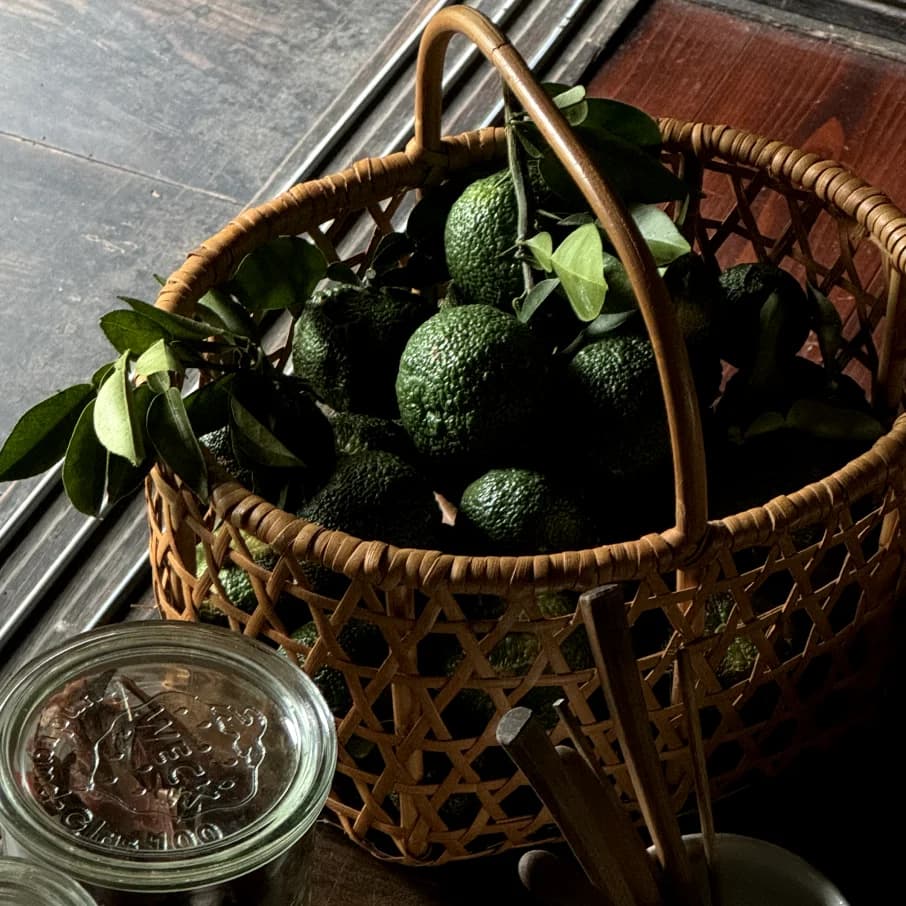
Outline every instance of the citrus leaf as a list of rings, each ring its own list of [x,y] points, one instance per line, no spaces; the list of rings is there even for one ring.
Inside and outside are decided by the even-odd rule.
[[[575,129],[590,157],[623,200],[628,203],[653,203],[684,198],[688,194],[686,185],[649,152],[608,133],[592,129],[583,124]],[[587,202],[559,160],[549,151],[540,161],[540,173],[547,186],[571,207],[586,207]]]
[[[638,308],[634,291],[624,266],[618,257],[604,251],[603,274],[608,287],[603,310],[609,313],[632,312]]]
[[[123,458],[108,451],[106,470],[106,505],[111,506],[120,500],[131,495],[140,488],[151,466],[146,459],[137,465],[133,465]]]
[[[156,394],[146,383],[133,387],[132,396],[133,400],[134,422],[139,433],[145,456],[136,464],[132,464],[124,458],[108,451],[106,477],[106,488],[107,496],[105,507],[111,506],[119,500],[132,494],[141,486],[153,463],[151,456],[147,452],[150,447],[146,437],[146,418],[149,407]]]
[[[215,288],[207,292],[198,300],[197,305],[200,315],[205,321],[221,330],[226,330],[229,334],[255,340],[258,336],[258,327],[246,308],[232,298],[228,293]]]
[[[764,435],[777,431],[786,429],[788,426],[786,418],[780,412],[769,410],[758,415],[746,428],[743,436],[745,440]]]
[[[234,379],[234,375],[224,375],[200,387],[185,398],[184,402],[190,422],[197,438],[228,425],[230,418],[230,392]]]
[[[17,422],[0,450],[0,481],[10,481],[33,476],[44,472],[60,460],[65,454],[70,437],[87,402],[94,396],[95,391],[91,384],[80,384],[62,390],[28,410]]]
[[[194,434],[180,391],[175,387],[170,387],[163,393],[155,396],[148,407],[146,422],[149,436],[159,457],[176,474],[205,502],[208,497],[208,480],[207,469],[200,445]]]
[[[343,262],[336,261],[330,263],[327,267],[325,276],[332,281],[338,283],[356,286],[360,285],[361,281],[356,273],[350,266]]]
[[[245,307],[251,311],[282,309],[304,302],[311,294],[320,280],[325,276],[327,265],[324,255],[313,243],[298,237],[280,237],[259,247],[243,258],[229,284],[229,288]]]
[[[115,362],[109,362],[99,367],[94,373],[91,378],[91,384],[96,389],[101,385],[115,365]]]
[[[297,468],[304,467],[305,463],[283,444],[266,425],[259,421],[253,414],[234,398],[231,398],[231,413],[230,430],[234,454],[241,463],[252,463],[273,468]]]
[[[187,340],[207,339],[212,333],[211,327],[205,324],[183,316],[177,315],[135,298],[119,296],[120,301],[126,302],[134,311],[144,316],[164,330],[164,338]],[[140,352],[144,350],[137,348],[133,351]]]
[[[171,336],[162,326],[144,315],[135,311],[117,310],[103,315],[100,319],[100,328],[118,353],[122,354],[128,349],[140,354],[154,343],[162,339],[167,339]]]
[[[663,266],[692,251],[690,244],[680,232],[670,217],[662,209],[649,205],[634,205],[628,210],[651,251],[657,265]]]
[[[607,286],[603,273],[603,249],[600,234],[595,224],[586,224],[575,229],[563,240],[551,257],[551,262],[554,271],[561,281],[568,298],[577,316],[584,321],[591,321],[600,313],[604,302]]]
[[[569,87],[557,85],[557,92],[551,96],[557,108],[562,110],[568,107],[579,103],[585,100],[586,92],[584,86],[578,85]]]
[[[65,492],[75,508],[86,515],[97,516],[100,512],[104,497],[107,451],[99,441],[94,429],[93,418],[95,400],[90,400],[82,411],[68,444],[62,469],[62,479]]]
[[[599,315],[592,321],[588,325],[584,331],[585,339],[590,341],[601,338],[612,332],[622,325],[637,313],[633,310],[613,312],[606,312]]]
[[[378,275],[399,265],[401,259],[413,251],[413,239],[405,233],[393,232],[383,236],[375,249],[371,262],[371,267]]]
[[[842,344],[843,324],[838,310],[831,300],[808,280],[806,286],[806,294],[812,309],[811,314],[811,325],[817,337],[825,366],[832,367],[836,356]]]
[[[551,272],[553,268],[551,257],[553,249],[553,241],[550,233],[543,232],[524,240],[523,245],[529,249],[538,267],[547,272]]]
[[[558,219],[558,226],[578,226],[596,221],[594,216],[588,212],[577,212]]]
[[[136,418],[133,390],[128,373],[129,352],[127,350],[117,361],[113,370],[98,390],[93,419],[96,433],[99,440],[109,451],[123,457],[136,467],[144,456],[143,430]]]
[[[232,434],[234,446],[240,457],[244,456],[263,465],[286,468],[296,468],[305,467],[305,463],[296,456],[234,397],[230,400],[232,424],[235,429]]]
[[[146,384],[151,389],[154,394],[164,393],[171,385],[169,374],[165,372],[157,372],[151,374],[146,377]]]
[[[535,125],[531,123],[512,123],[511,126],[520,144],[530,158],[537,160],[543,158],[547,151],[546,145]]]
[[[799,399],[788,410],[786,421],[789,426],[820,439],[872,443],[884,435],[884,429],[879,421],[867,413],[838,407],[821,400],[809,399]]]
[[[574,126],[583,122],[587,115],[588,107],[586,101],[586,90],[584,86],[580,85],[569,86],[561,83],[549,82],[541,85],[570,124]]]
[[[553,102],[571,125],[575,126],[583,122],[587,116],[588,108],[586,100],[586,89],[580,85],[568,87],[551,83],[546,87],[552,97]]]
[[[147,376],[159,373],[174,372],[181,375],[184,371],[181,361],[165,340],[159,340],[151,346],[136,360],[134,367],[137,374]]]
[[[562,284],[558,278],[549,278],[536,283],[528,293],[517,311],[517,320],[523,323],[527,323],[544,301]]]
[[[606,336],[616,330],[631,318],[635,318],[639,316],[636,310],[610,313],[606,312],[600,314],[583,329],[574,340],[562,350],[562,354],[567,357],[573,356],[582,348]]]
[[[597,98],[586,98],[587,112],[584,125],[607,132],[618,138],[639,146],[651,148],[659,147],[661,143],[660,129],[656,121],[645,112],[636,107],[613,99]]]

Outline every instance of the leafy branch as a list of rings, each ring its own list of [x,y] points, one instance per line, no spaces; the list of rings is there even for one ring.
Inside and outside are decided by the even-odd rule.
[[[523,112],[508,110],[507,123],[511,144],[520,146],[520,154],[510,150],[510,168],[520,212],[519,242],[524,253],[523,266],[543,273],[542,279],[526,277],[526,291],[517,310],[517,318],[527,323],[550,297],[564,296],[579,321],[587,325],[578,339],[599,337],[621,323],[637,306],[627,275],[568,173],[540,136],[539,131]],[[660,268],[690,251],[689,244],[669,216],[656,204],[683,198],[687,193],[686,185],[659,161],[660,131],[655,120],[636,108],[613,100],[587,97],[583,87],[551,84],[544,86],[581,141],[588,155],[609,178],[629,210]],[[551,228],[529,236],[524,230],[523,210],[528,208],[519,180],[527,170],[525,155],[532,161],[551,194],[551,203],[572,212],[566,215],[537,211],[551,220]]]
[[[227,423],[229,413],[241,408],[232,397],[232,381],[237,372],[249,372],[267,378],[275,369],[261,346],[260,321],[265,312],[284,308],[295,315],[327,272],[327,262],[315,245],[298,237],[282,237],[264,245],[244,258],[227,284],[210,291],[198,301],[194,318],[171,313],[136,298],[120,297],[127,307],[102,315],[99,326],[119,356],[96,370],[89,381],[66,388],[28,410],[19,420],[0,450],[0,481],[17,480],[40,474],[61,460],[64,489],[75,507],[85,514],[98,515],[138,487],[156,460],[174,470],[204,500],[208,494],[208,468],[198,437]],[[291,455],[266,426],[244,410],[234,421],[259,459],[267,463],[276,456],[283,466]],[[212,380],[185,399],[180,390],[189,369],[203,367]]]

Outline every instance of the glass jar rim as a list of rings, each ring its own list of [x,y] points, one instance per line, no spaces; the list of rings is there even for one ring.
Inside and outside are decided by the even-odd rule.
[[[36,890],[40,890],[41,901],[44,906],[96,906],[95,902],[82,887],[58,870],[48,865],[39,865],[26,859],[9,856],[0,856],[0,889],[9,892],[20,891],[24,894],[34,896]]]
[[[336,764],[337,744],[333,717],[313,681],[296,665],[259,642],[223,628],[199,624],[149,621],[114,625],[91,631],[29,662],[0,689],[0,817],[28,857],[57,866],[81,882],[114,889],[161,892],[192,889],[230,880],[269,863],[299,840],[313,824],[327,799]],[[183,850],[170,848],[161,854],[105,848],[91,844],[48,818],[25,788],[16,760],[27,740],[26,727],[52,695],[66,683],[111,664],[127,665],[130,658],[197,663],[248,683],[280,708],[297,738],[304,741],[291,775],[270,807],[240,832],[227,836],[223,841]]]

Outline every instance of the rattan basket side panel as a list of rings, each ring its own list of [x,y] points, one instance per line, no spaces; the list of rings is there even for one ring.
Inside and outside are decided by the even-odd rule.
[[[263,606],[250,615],[226,608],[246,632],[258,616],[258,636],[306,657],[303,669],[316,676],[324,669],[335,671],[351,693],[347,708],[337,716],[341,755],[330,808],[347,833],[384,858],[415,862],[444,862],[550,838],[554,831],[519,775],[512,773],[493,738],[497,718],[519,702],[545,710],[554,697],[566,696],[632,809],[631,793],[593,669],[571,669],[570,643],[583,629],[576,613],[555,619],[540,619],[537,602],[543,593],[519,587],[485,619],[475,619],[476,596],[446,585],[428,591],[377,588],[350,580],[336,599],[307,591],[304,565],[285,554],[264,585],[272,594],[281,574],[285,593],[319,623],[321,640],[311,649],[286,638]],[[893,441],[881,444],[866,470],[854,465],[828,484],[846,489],[848,473],[859,471],[853,493],[832,493],[822,484],[717,526],[699,587],[677,593],[670,573],[641,575],[625,587],[654,727],[679,809],[691,790],[680,707],[672,699],[673,654],[680,643],[689,646],[706,716],[710,767],[718,792],[729,792],[757,772],[778,772],[805,747],[827,744],[852,724],[851,703],[876,686],[886,626],[903,557],[901,534],[894,531],[882,547],[884,522],[901,518],[904,502],[903,458]],[[341,634],[351,620],[376,626],[387,652],[380,664],[355,663],[344,649]],[[502,639],[522,633],[537,639],[537,654],[521,674],[502,676],[489,659]],[[702,637],[695,632],[696,614],[721,594],[733,600],[722,625]],[[241,561],[240,539],[223,522],[201,545]],[[743,645],[755,654],[743,672],[723,669],[728,656]],[[431,650],[452,646],[458,659],[452,672],[439,672]],[[463,701],[468,714],[484,707],[483,725],[463,727]],[[554,739],[565,740],[565,729],[552,721]],[[189,567],[170,563],[173,575],[184,577]],[[895,431],[901,443],[906,426],[902,419]]]
[[[906,218],[882,191],[872,186],[840,164],[766,138],[721,125],[694,124],[663,117],[660,122],[666,148],[692,158],[703,170],[704,199],[696,202],[696,243],[700,254],[725,266],[744,259],[775,262],[830,296],[844,320],[844,347],[839,357],[847,372],[863,382],[870,371],[875,402],[894,412],[902,400],[906,358],[906,347],[897,340],[906,325],[906,308],[899,283],[906,261]],[[811,353],[816,358],[819,352],[813,338]]]

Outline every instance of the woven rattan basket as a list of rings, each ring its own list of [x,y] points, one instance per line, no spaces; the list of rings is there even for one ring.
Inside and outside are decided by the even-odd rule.
[[[337,720],[341,754],[329,808],[348,835],[384,858],[419,864],[439,863],[556,838],[556,827],[494,744],[498,716],[540,688],[565,697],[631,805],[628,785],[594,670],[570,671],[562,648],[581,623],[577,614],[545,619],[537,606],[539,593],[624,582],[629,619],[640,632],[637,648],[653,726],[678,808],[692,786],[680,707],[672,695],[672,667],[678,645],[690,647],[716,794],[736,789],[754,772],[777,772],[806,747],[826,744],[851,724],[877,686],[891,614],[902,582],[906,417],[900,416],[867,453],[818,482],[728,518],[708,521],[701,424],[675,319],[643,242],[511,45],[475,11],[452,7],[431,20],[422,42],[417,83],[416,136],[405,152],[359,162],[344,172],[306,183],[240,216],[194,251],[162,289],[157,305],[188,315],[199,296],[228,278],[243,256],[274,236],[305,234],[334,258],[355,264],[378,236],[393,229],[412,192],[442,182],[450,173],[506,156],[505,131],[493,127],[440,140],[440,83],[445,46],[455,32],[465,33],[492,61],[585,192],[629,271],[659,358],[675,461],[677,525],[657,534],[593,549],[527,557],[466,557],[430,550],[402,549],[314,525],[278,509],[232,480],[218,483],[206,508],[177,477],[155,468],[147,484],[154,588],[163,618],[195,621],[201,602],[214,602],[235,630],[306,656],[305,670],[333,667],[344,675],[353,706]],[[848,327],[842,355],[850,372],[872,387],[876,405],[895,413],[902,397],[904,308],[900,281],[906,270],[906,220],[884,195],[837,164],[732,128],[663,120],[664,155],[689,178],[701,177],[704,198],[692,222],[697,251],[723,265],[756,258],[781,264],[820,287],[839,307]],[[536,633],[540,653],[526,675],[498,676],[487,655],[507,632]],[[376,625],[388,647],[381,664],[353,664],[337,640],[342,627],[353,618]],[[450,718],[452,701],[469,688],[487,693],[496,711],[482,733],[463,738]],[[419,653],[437,637],[455,638],[465,655],[451,677],[422,674]],[[226,562],[248,570],[259,604],[251,615],[232,605],[215,578]],[[289,639],[276,602],[317,622],[321,637],[310,652]],[[311,592],[305,578],[304,561],[316,562],[346,577],[344,593],[332,599]],[[753,666],[728,684],[717,668],[740,635],[758,650]],[[499,594],[507,608],[495,619],[469,620],[463,614],[465,595]],[[726,626],[707,635],[703,629],[706,600],[721,592],[736,600]],[[279,556],[266,566],[255,562],[246,543],[251,535],[269,544]],[[372,225],[365,240],[349,249],[350,223],[364,216]],[[203,545],[207,569],[196,566],[196,546]],[[558,741],[567,735],[559,724],[550,731]]]

